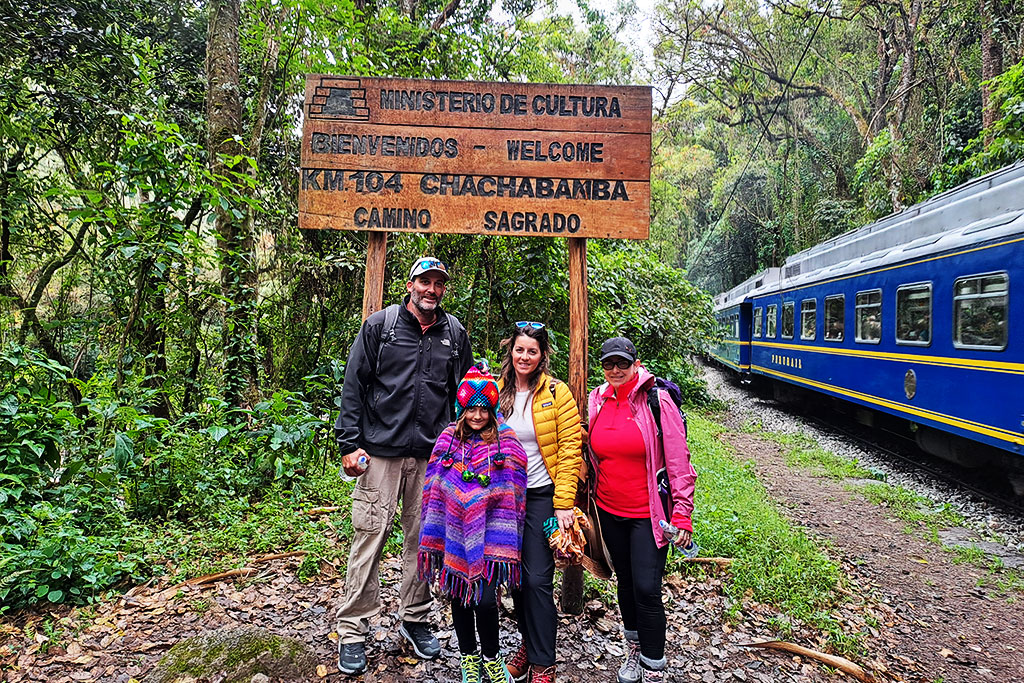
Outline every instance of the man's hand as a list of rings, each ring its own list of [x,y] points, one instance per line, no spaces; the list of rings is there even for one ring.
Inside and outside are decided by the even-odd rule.
[[[360,466],[359,461],[360,457],[370,458],[364,449],[359,448],[354,451],[343,456],[342,461],[342,466],[344,471],[348,476],[357,477],[364,473],[365,467]]]
[[[575,514],[572,509],[555,509],[555,516],[558,521],[559,527],[562,531],[568,531],[572,526],[575,520]]]

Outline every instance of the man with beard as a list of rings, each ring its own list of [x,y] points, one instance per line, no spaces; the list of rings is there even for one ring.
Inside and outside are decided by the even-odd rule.
[[[400,595],[401,634],[410,642],[421,659],[435,659],[441,648],[427,622],[431,603],[429,586],[417,578],[417,558],[425,468],[435,440],[454,415],[455,390],[473,361],[470,341],[462,323],[439,307],[449,278],[444,262],[425,256],[412,263],[405,300],[367,317],[349,353],[335,434],[346,475],[359,478],[351,496],[353,536],[337,630],[339,670],[352,675],[361,673],[367,666],[365,644],[370,618],[380,611],[379,562],[400,502],[404,538]]]

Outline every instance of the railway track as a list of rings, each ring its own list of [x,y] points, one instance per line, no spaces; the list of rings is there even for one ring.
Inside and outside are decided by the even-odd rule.
[[[956,473],[957,466],[940,460],[919,450],[915,445],[896,434],[891,435],[893,439],[899,439],[902,447],[916,450],[913,454],[902,452],[883,443],[876,438],[870,438],[857,433],[854,429],[847,428],[833,420],[828,420],[812,414],[802,413],[798,416],[812,423],[821,429],[835,432],[863,447],[883,454],[887,459],[898,461],[942,481],[953,485],[980,498],[987,503],[999,506],[1003,512],[1024,516],[1024,497],[1003,494],[977,481],[978,477],[968,470],[962,475]]]

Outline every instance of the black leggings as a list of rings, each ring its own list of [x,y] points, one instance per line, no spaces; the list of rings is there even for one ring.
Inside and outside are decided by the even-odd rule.
[[[522,585],[520,589],[511,591],[515,607],[518,628],[523,637],[529,663],[546,668],[556,663],[556,632],[558,615],[553,598],[554,559],[543,529],[544,522],[554,515],[553,501],[554,485],[527,489],[524,528],[522,542]]]
[[[499,651],[499,618],[495,585],[491,583],[484,586],[479,603],[464,606],[455,598],[451,603],[454,629],[458,639],[461,654],[474,654],[477,649],[477,633],[479,633],[481,653],[489,659],[496,657]]]
[[[661,660],[664,656],[666,636],[666,619],[662,598],[662,579],[669,546],[659,549],[656,544],[650,518],[623,518],[598,508],[602,534],[618,579],[617,594],[624,627],[628,631],[637,631],[642,655],[650,660]]]

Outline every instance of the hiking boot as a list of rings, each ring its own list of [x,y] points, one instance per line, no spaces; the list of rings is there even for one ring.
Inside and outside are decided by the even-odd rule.
[[[548,667],[540,667],[532,664],[530,671],[530,679],[531,683],[555,683],[555,674],[556,668],[554,664]]]
[[[625,661],[620,667],[618,671],[617,678],[618,683],[636,683],[641,680],[640,651],[639,641],[627,638],[626,643],[627,652]]]
[[[363,642],[347,643],[343,644],[339,642],[338,651],[338,666],[340,671],[345,674],[352,675],[361,674],[367,668],[367,659],[365,653],[365,647]]]
[[[484,659],[482,665],[483,672],[486,677],[486,683],[512,683],[512,678],[503,659],[499,653],[494,659]]]
[[[663,683],[665,679],[663,670],[657,670],[649,669],[641,665],[641,683]]]
[[[512,678],[515,683],[523,683],[527,680],[530,666],[529,665],[525,643],[522,643],[519,648],[506,665],[509,672]]]
[[[462,675],[462,683],[482,683],[481,662],[481,658],[479,654],[474,653],[461,655],[460,659]]]
[[[419,659],[430,660],[437,658],[441,651],[441,647],[437,639],[427,624],[403,621],[400,628],[400,633],[412,646]]]

